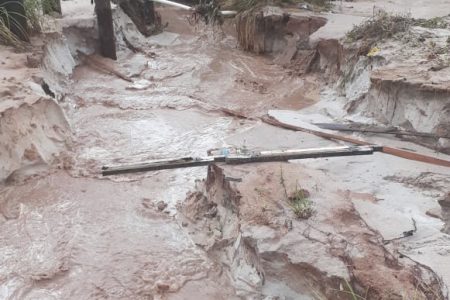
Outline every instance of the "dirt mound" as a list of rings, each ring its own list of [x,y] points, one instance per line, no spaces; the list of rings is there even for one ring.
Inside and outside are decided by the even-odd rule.
[[[40,61],[40,57],[33,57],[32,53],[14,54],[10,53],[6,48],[0,49],[0,53],[4,51],[2,71],[3,77],[0,81],[0,87],[2,91],[0,109],[2,116],[0,120],[0,181],[4,180],[9,176],[24,167],[40,164],[50,164],[60,161],[59,155],[68,149],[70,141],[70,128],[63,112],[54,98],[54,94],[42,77],[42,73],[37,67]]]
[[[184,216],[183,222],[194,241],[205,249],[211,257],[224,265],[232,280],[239,296],[261,295],[261,297],[291,297],[298,299],[306,296],[330,299],[348,299],[348,293],[365,295],[367,299],[399,299],[404,295],[415,295],[422,299],[442,299],[440,279],[430,270],[399,254],[389,252],[385,247],[379,234],[368,227],[354,208],[348,191],[331,190],[322,182],[314,181],[314,174],[304,174],[293,164],[266,164],[257,166],[222,167],[210,166],[205,184],[199,190],[189,195],[187,200],[180,208]],[[309,191],[314,213],[309,219],[299,219],[288,197],[292,191],[299,190],[299,183],[303,189]]]

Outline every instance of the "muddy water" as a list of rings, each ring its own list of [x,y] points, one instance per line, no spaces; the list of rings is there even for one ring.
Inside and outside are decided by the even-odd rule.
[[[233,299],[234,289],[218,265],[211,261],[201,249],[196,246],[176,219],[176,206],[195,185],[195,180],[205,178],[206,168],[177,170],[103,178],[99,175],[102,165],[139,162],[151,159],[192,155],[205,155],[208,149],[227,145],[227,138],[258,125],[256,121],[237,120],[219,113],[219,108],[224,107],[237,110],[256,116],[272,108],[300,108],[313,102],[315,84],[291,76],[283,69],[272,64],[269,59],[248,55],[238,50],[234,39],[230,37],[218,40],[216,35],[209,33],[190,34],[186,29],[180,37],[169,33],[151,38],[155,59],[122,49],[115,67],[134,80],[133,84],[85,65],[76,68],[70,89],[63,105],[74,133],[75,146],[71,154],[72,168],[67,171],[48,169],[38,176],[21,183],[0,187],[0,299]],[[156,205],[161,200],[169,205],[163,212]],[[245,140],[231,139],[237,147],[245,144]],[[309,97],[307,102],[301,100],[305,93]],[[266,147],[277,147],[269,141]]]

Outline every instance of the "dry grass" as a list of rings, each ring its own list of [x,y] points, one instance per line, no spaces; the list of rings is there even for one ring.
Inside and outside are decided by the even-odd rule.
[[[379,11],[373,15],[373,17],[358,25],[355,25],[351,31],[347,33],[347,37],[350,41],[367,40],[376,42],[393,37],[400,33],[408,32],[412,26],[419,26],[432,29],[441,28],[449,28],[449,23],[443,18],[438,17],[430,19],[414,19],[408,14],[391,14],[384,11]]]
[[[224,0],[220,2],[223,8],[236,10],[240,12],[260,7],[266,5],[277,5],[281,6],[286,5],[294,5],[302,3],[307,3],[311,5],[315,8],[320,10],[327,9],[331,9],[332,5],[330,0]]]
[[[448,28],[450,27],[449,24],[444,18],[440,17],[433,17],[435,18],[427,19],[414,19],[413,21],[413,25],[415,26],[419,26],[432,29],[439,29],[437,28],[443,29]]]
[[[280,166],[280,183],[284,190],[284,193],[289,206],[294,214],[299,218],[303,219],[307,219],[313,215],[314,211],[313,204],[309,197],[309,193],[306,189],[299,188],[297,184],[295,189],[290,195],[288,194],[282,166]]]
[[[309,199],[307,191],[303,189],[296,187],[295,191],[292,194],[288,199],[288,203],[291,209],[295,215],[299,218],[303,219],[307,219],[311,217],[314,212],[313,205],[312,201]]]
[[[358,25],[355,25],[351,31],[347,33],[347,38],[352,41],[363,40],[361,39],[378,41],[392,37],[398,33],[405,32],[413,25],[413,19],[408,15],[393,15],[388,13],[384,11],[380,11],[368,20]]]
[[[24,35],[26,35],[26,29],[21,27],[17,19],[17,13],[7,11],[6,7],[8,4],[8,2],[3,2],[5,3],[0,4],[0,43],[18,48],[22,48],[24,43],[14,34],[11,32],[10,27],[15,26],[23,31]]]
[[[30,29],[33,32],[40,32],[41,30],[43,19],[43,11],[52,11],[56,6],[56,0],[24,0],[23,4],[16,0],[10,0],[0,4],[0,43],[18,48],[24,48],[26,44],[22,41],[14,34],[10,30],[13,26],[17,28],[21,31],[23,36],[28,37]],[[10,11],[7,10],[8,4],[13,4],[22,6],[25,12],[25,15]],[[27,28],[23,28],[18,20],[25,18],[28,24]]]

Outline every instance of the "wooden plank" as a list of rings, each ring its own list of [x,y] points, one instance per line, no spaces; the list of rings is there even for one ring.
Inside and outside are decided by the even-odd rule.
[[[252,153],[245,155],[215,156],[200,158],[187,157],[176,159],[164,159],[140,164],[120,166],[110,167],[102,167],[102,174],[103,176],[161,170],[169,169],[195,167],[208,165],[214,163],[224,162],[227,164],[240,164],[262,162],[286,161],[296,159],[331,157],[357,155],[369,155],[378,149],[370,146],[354,147],[342,146],[340,147],[317,148],[276,151],[267,151]]]
[[[317,136],[332,140],[337,140],[352,143],[358,145],[371,145],[373,144],[364,141],[349,137],[332,134],[310,129],[308,129],[293,125],[284,123],[266,116],[260,119],[266,123],[275,126],[295,131],[300,131],[316,135]],[[416,161],[447,167],[450,167],[450,161],[442,159],[401,149],[391,147],[383,146],[381,152],[403,158]]]
[[[344,141],[358,145],[372,145],[369,143],[356,139],[348,137],[342,136],[337,135],[310,129],[308,129],[301,127],[281,122],[275,119],[268,116],[265,116],[260,119],[264,122],[271,125],[282,128],[287,129],[294,131],[300,131],[312,134],[327,139]]]
[[[200,158],[184,157],[186,158],[172,159],[167,159],[157,160],[147,163],[138,164],[121,166],[109,167],[106,166],[102,168],[102,175],[105,176],[121,174],[129,173],[133,173],[162,170],[167,169],[185,168],[192,167],[205,166],[215,162],[225,161],[225,157],[210,157]]]
[[[84,62],[90,66],[102,72],[113,75],[117,76],[117,77],[129,82],[133,82],[133,80],[129,77],[116,70],[112,67],[98,60],[91,56],[90,56],[79,50],[76,50],[77,53]]]
[[[323,129],[338,131],[362,132],[364,133],[387,134],[396,135],[411,136],[426,137],[433,138],[437,139],[442,137],[446,138],[450,138],[450,137],[446,136],[437,136],[436,134],[423,132],[416,132],[412,131],[400,130],[394,127],[387,128],[373,125],[357,124],[347,124],[325,123],[315,123],[313,124]]]
[[[228,164],[240,164],[264,162],[272,162],[293,160],[300,159],[317,158],[350,156],[363,155],[370,155],[379,148],[367,146],[354,146],[350,147],[346,146],[341,146],[342,147],[319,148],[301,149],[297,150],[275,151],[266,151],[255,154],[245,155],[233,155],[226,157],[225,162]]]
[[[114,30],[112,17],[111,4],[109,0],[95,0],[95,10],[97,17],[98,29],[100,45],[100,51],[103,56],[115,60],[117,60],[115,40]]]

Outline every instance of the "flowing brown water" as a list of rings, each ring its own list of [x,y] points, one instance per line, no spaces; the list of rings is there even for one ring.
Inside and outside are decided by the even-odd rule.
[[[202,168],[100,178],[101,165],[140,162],[151,159],[192,155],[196,156],[205,155],[208,149],[226,145],[225,139],[254,126],[255,122],[237,120],[219,113],[218,108],[227,107],[256,116],[281,103],[286,107],[303,107],[306,103],[299,101],[301,94],[313,95],[314,84],[289,76],[286,71],[262,57],[257,57],[241,52],[232,37],[222,39],[212,38],[211,33],[199,32],[194,35],[186,31],[187,24],[182,19],[180,25],[169,28],[183,33],[172,44],[153,47],[156,59],[122,49],[115,67],[134,79],[135,85],[85,65],[76,68],[63,106],[74,134],[74,147],[70,157],[73,164],[69,172],[41,167],[41,176],[0,187],[0,299],[151,299],[160,297],[174,299],[231,299],[234,294],[233,288],[219,265],[209,259],[204,252],[193,243],[176,219],[176,206],[195,185],[195,181],[206,177],[206,169]],[[156,205],[160,200],[168,204],[166,211],[160,211]],[[245,145],[246,140],[234,139],[236,147]],[[163,45],[168,39],[168,32],[160,37]],[[267,144],[268,148],[278,146]]]

